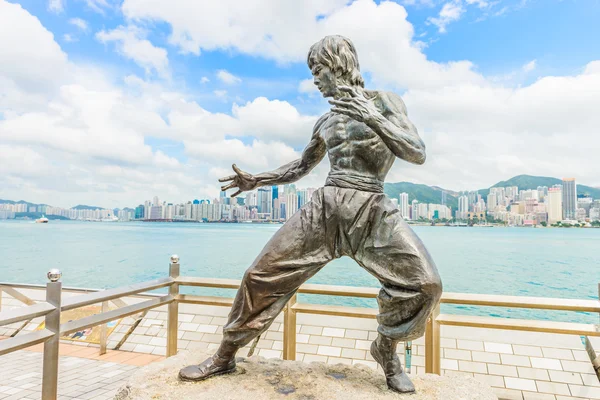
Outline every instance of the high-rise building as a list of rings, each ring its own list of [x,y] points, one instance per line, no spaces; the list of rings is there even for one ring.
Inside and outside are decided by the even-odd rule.
[[[562,214],[563,210],[563,206],[562,201],[563,197],[561,188],[556,187],[548,188],[548,203],[547,207],[548,217],[548,223],[552,224],[562,220],[563,218]]]
[[[467,215],[469,210],[469,200],[468,196],[460,196],[458,200],[458,206],[457,219],[467,219]]]
[[[498,206],[497,198],[495,193],[490,192],[487,197],[487,206],[488,210],[492,211],[493,210]]]
[[[278,219],[279,217],[279,186],[276,185],[271,187],[271,214],[272,219]]]
[[[538,186],[537,189],[539,197],[538,201],[543,201],[548,194],[548,187],[546,186]]]
[[[153,205],[151,201],[147,200],[144,205],[144,219],[150,219],[150,214],[151,208]]]
[[[250,207],[256,207],[258,206],[257,193],[256,191],[251,191],[253,192],[249,192],[246,196],[246,205]]]
[[[399,207],[402,217],[406,220],[410,219],[409,212],[409,197],[408,193],[401,193],[399,196]]]
[[[144,217],[144,205],[138,205],[135,209],[135,213],[134,217],[136,220],[145,218]]]
[[[468,202],[470,209],[473,204],[473,206],[477,203],[479,194],[478,193],[477,191],[469,191],[467,197],[468,195]]]
[[[589,216],[589,212],[592,206],[593,200],[593,198],[589,197],[582,197],[577,199],[577,209],[581,208],[585,210],[586,214],[586,216]]]
[[[258,189],[257,198],[258,213],[266,213],[271,214],[272,208],[272,197],[271,199],[272,194],[271,187],[262,187]]]
[[[562,182],[562,196],[563,218],[566,220],[572,220],[576,219],[577,201],[577,192],[575,178],[565,178]]]
[[[308,201],[309,200],[308,197],[307,190],[297,190],[298,202],[298,207],[300,208],[305,205]]]
[[[298,210],[298,198],[296,189],[295,185],[291,184],[292,185],[286,185],[285,193],[286,201],[286,220],[289,220]]]
[[[508,187],[505,187],[505,194],[509,201],[513,201],[517,199],[518,199],[519,191],[518,187],[516,186],[512,186]]]
[[[418,202],[415,198],[411,203],[411,220],[417,220],[418,218],[417,214],[418,214],[417,208],[418,204]]]

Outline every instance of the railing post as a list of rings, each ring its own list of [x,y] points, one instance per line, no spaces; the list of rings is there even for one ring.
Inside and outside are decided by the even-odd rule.
[[[441,373],[441,366],[440,368],[441,360],[440,335],[440,324],[435,320],[440,313],[440,305],[438,304],[428,319],[425,336],[425,372],[440,375]]]
[[[411,373],[412,365],[412,341],[406,341],[404,346],[405,350],[405,355],[404,353],[405,359],[405,369],[404,367],[405,372],[409,374]]]
[[[283,360],[296,360],[296,313],[292,307],[296,304],[297,298],[297,294],[294,294],[289,301],[284,309],[284,320],[283,343]]]
[[[179,284],[174,283],[169,286],[169,294],[175,298],[175,300],[168,305],[167,336],[167,347],[166,356],[169,357],[177,354],[178,337],[178,301],[176,300],[179,293]],[[180,274],[180,270],[179,257],[176,255],[171,255],[169,273],[171,278],[177,278]]]
[[[42,393],[42,400],[55,400],[57,397],[58,375],[60,333],[61,291],[62,285],[60,281],[62,273],[57,269],[53,269],[48,272],[47,276],[50,281],[46,287],[46,301],[56,308],[45,316],[45,328],[55,334],[44,343],[43,364]]]
[[[102,355],[106,354],[107,350],[107,324],[102,324],[100,328],[100,350],[99,354]],[[103,301],[102,304],[101,313],[105,313],[109,311],[109,305],[108,301]]]

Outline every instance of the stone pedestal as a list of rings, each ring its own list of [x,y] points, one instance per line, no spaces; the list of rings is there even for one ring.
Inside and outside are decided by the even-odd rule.
[[[160,362],[155,363],[142,368],[133,375],[125,386],[120,389],[115,397],[116,400],[186,400],[190,399],[233,400],[285,399],[290,400],[382,400],[387,399],[434,400],[498,400],[490,388],[476,380],[468,377],[442,377],[430,374],[411,377],[417,389],[417,394],[403,395],[388,390],[382,372],[373,370],[365,366],[329,365],[318,363],[310,364],[257,357],[238,359],[236,372],[228,375],[219,376],[200,382],[182,382],[177,379],[178,371],[184,366],[200,362],[209,357],[209,353],[196,351],[191,353],[184,352]]]

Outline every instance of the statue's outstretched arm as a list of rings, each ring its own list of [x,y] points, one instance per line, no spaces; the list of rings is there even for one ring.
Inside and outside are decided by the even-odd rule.
[[[238,191],[230,197],[234,197],[245,191],[250,191],[258,187],[292,183],[300,179],[309,173],[324,157],[326,153],[326,147],[325,142],[320,133],[320,129],[328,114],[326,114],[317,121],[313,130],[313,134],[311,140],[303,152],[301,158],[284,165],[273,171],[253,175],[241,170],[234,163],[233,167],[235,174],[218,180],[222,182],[232,181],[229,184],[222,186],[221,190],[227,190],[233,188],[238,188]]]

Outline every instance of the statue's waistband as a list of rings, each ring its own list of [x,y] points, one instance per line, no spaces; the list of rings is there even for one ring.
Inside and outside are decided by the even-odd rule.
[[[325,182],[325,186],[332,186],[363,191],[377,193],[383,193],[384,186],[384,182],[379,179],[345,173],[339,172],[330,172]]]

